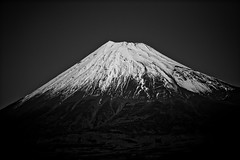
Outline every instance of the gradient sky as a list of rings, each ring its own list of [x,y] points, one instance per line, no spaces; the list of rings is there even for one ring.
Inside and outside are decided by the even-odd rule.
[[[0,108],[9,104],[30,93],[44,84],[79,61],[105,43],[109,40],[117,42],[121,41],[138,42],[142,42],[152,47],[167,56],[191,68],[215,77],[234,85],[240,86],[240,76],[239,23],[239,4],[235,3],[213,2],[209,3],[205,2],[187,2],[189,1],[175,2],[139,2],[117,1],[111,2],[107,1],[101,2],[96,1],[86,2],[63,2],[25,3],[6,3],[8,2],[1,3],[1,43],[0,66]]]

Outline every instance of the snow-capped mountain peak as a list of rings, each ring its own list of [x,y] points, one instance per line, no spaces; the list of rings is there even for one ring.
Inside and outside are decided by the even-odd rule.
[[[149,46],[142,43],[117,42],[109,41],[93,52],[79,62],[47,83],[24,98],[23,101],[40,94],[48,93],[51,97],[60,94],[67,98],[79,90],[85,91],[88,94],[95,95],[109,91],[115,91],[119,88],[123,93],[123,88],[129,85],[130,80],[134,80],[137,84],[134,90],[134,97],[143,91],[149,96],[149,89],[155,89],[154,97],[158,96],[157,88],[160,87],[157,85],[160,81],[165,88],[176,92],[180,87],[195,93],[208,93],[213,91],[211,90],[218,90],[222,89],[227,90],[231,90],[231,87],[212,77],[193,70],[192,69],[177,62],[160,53]],[[147,84],[146,76],[150,78],[151,84]]]

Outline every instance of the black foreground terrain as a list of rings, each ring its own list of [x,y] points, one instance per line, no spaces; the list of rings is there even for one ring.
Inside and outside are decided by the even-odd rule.
[[[18,102],[7,107],[0,111],[1,137],[1,155],[7,159],[56,159],[60,160],[65,159],[131,159],[177,159],[181,158],[188,159],[198,159],[219,158],[232,159],[239,156],[239,125],[240,115],[239,102],[240,96],[238,89],[227,99],[223,101],[212,100],[198,96],[194,96],[184,101],[181,99],[172,99],[167,101],[151,100],[133,100],[117,98],[111,99],[107,96],[101,101],[101,105],[97,105],[99,102],[99,97],[90,97],[77,101],[78,93],[70,99],[59,105],[57,97],[45,103],[44,98],[41,96],[16,108]],[[53,106],[58,103],[57,107]]]

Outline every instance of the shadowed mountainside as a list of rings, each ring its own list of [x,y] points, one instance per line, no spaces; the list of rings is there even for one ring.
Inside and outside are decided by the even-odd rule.
[[[150,159],[164,158],[169,159],[178,157],[189,158],[200,158],[224,156],[228,158],[236,155],[237,151],[235,147],[239,141],[238,133],[239,111],[239,100],[237,99],[234,103],[230,103],[233,99],[221,102],[212,100],[198,96],[192,97],[186,101],[175,99],[171,99],[171,101],[160,102],[155,100],[151,101],[128,100],[119,98],[113,99],[105,97],[102,101],[100,106],[98,97],[90,97],[76,101],[81,93],[76,93],[76,95],[59,105],[54,110],[52,106],[60,101],[57,98],[53,99],[46,106],[42,96],[27,103],[24,106],[14,109],[15,104],[6,108],[0,112],[1,132],[1,144],[4,146],[3,153],[8,153],[8,156],[17,156],[25,158],[65,159],[115,159],[116,156],[120,158],[127,159],[141,158]],[[32,110],[32,106],[39,108]],[[234,93],[235,97],[238,94]]]

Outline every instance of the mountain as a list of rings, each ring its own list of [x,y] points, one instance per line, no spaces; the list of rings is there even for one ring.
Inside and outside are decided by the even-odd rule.
[[[239,144],[237,128],[239,118],[240,91],[239,87],[234,86],[213,77],[194,70],[175,61],[160,53],[149,46],[142,43],[115,42],[109,41],[79,62],[41,87],[0,111],[1,139],[7,157],[17,156],[26,159],[87,159],[91,158],[98,159],[141,159],[161,159],[181,158],[189,159],[203,158],[229,157],[235,155],[236,149],[232,144]]]

